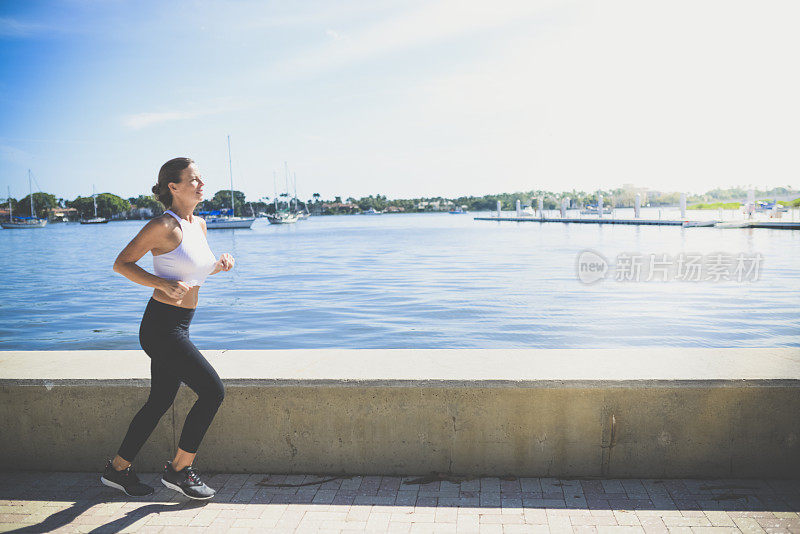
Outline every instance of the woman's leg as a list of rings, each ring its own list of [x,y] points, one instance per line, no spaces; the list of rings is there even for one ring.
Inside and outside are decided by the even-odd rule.
[[[193,499],[210,499],[215,495],[216,491],[203,483],[198,474],[191,465],[198,448],[224,397],[224,388],[216,372],[189,339],[188,331],[177,341],[181,348],[177,353],[177,357],[172,360],[177,366],[181,380],[189,386],[199,397],[187,415],[179,442],[179,447],[174,460],[165,466],[162,483],[166,486],[180,492]]]
[[[190,464],[204,436],[224,398],[225,393],[223,385],[216,371],[189,339],[188,334],[178,339],[180,358],[176,359],[177,366],[180,379],[190,387],[198,396],[196,401],[186,417],[178,444],[179,448],[178,453],[175,458],[174,467],[177,471]]]
[[[180,385],[180,379],[174,372],[157,357],[151,357],[151,387],[148,400],[134,417],[119,449],[114,462],[114,469],[124,469],[131,463],[153,431],[164,414],[172,405]]]
[[[153,488],[140,482],[131,466],[132,461],[152,432],[160,419],[173,402],[180,383],[179,379],[167,368],[160,364],[158,359],[151,359],[151,387],[148,399],[145,404],[134,417],[130,424],[125,437],[114,460],[107,463],[100,481],[106,485],[122,491],[131,496],[144,496],[153,493]]]

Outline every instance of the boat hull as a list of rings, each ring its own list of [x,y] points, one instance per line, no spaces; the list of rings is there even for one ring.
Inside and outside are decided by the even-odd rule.
[[[250,229],[256,218],[243,218],[238,217],[234,218],[222,218],[206,219],[206,225],[208,229]]]
[[[40,220],[36,222],[26,223],[8,222],[0,223],[0,226],[5,229],[23,229],[42,228],[46,226],[48,220]]]
[[[599,211],[600,210],[581,210],[580,213],[582,215],[598,215]],[[613,212],[609,209],[604,209],[602,213],[605,215],[609,215]]]
[[[267,218],[270,224],[291,224],[297,222],[298,217],[293,215],[289,216],[281,217],[269,216],[268,214]]]

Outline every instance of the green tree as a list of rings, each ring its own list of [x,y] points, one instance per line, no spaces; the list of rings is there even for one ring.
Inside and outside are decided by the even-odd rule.
[[[95,196],[97,204],[97,214],[99,217],[112,218],[113,216],[131,209],[131,205],[129,201],[116,195],[109,193],[102,193]],[[76,208],[81,218],[90,218],[94,216],[94,204],[91,196],[85,197],[78,196],[75,200],[66,202],[68,207]]]
[[[230,190],[220,190],[213,195],[212,199],[202,202],[202,208],[199,204],[197,208],[203,211],[230,209],[231,205],[231,194]],[[234,190],[235,212],[237,216],[249,216],[249,208],[245,214],[245,195],[243,192]]]
[[[0,205],[1,209],[9,209],[9,202],[12,211],[15,215],[18,214],[18,200],[9,197],[3,200],[2,205]]]
[[[151,210],[154,215],[157,215],[163,212],[163,205],[151,195],[140,195],[137,197],[132,197],[127,200],[134,208],[146,208]]]
[[[33,195],[33,200],[34,208],[37,217],[44,218],[47,216],[47,210],[58,207],[58,202],[55,196],[49,193],[35,192]],[[14,212],[15,216],[31,216],[30,201],[30,195],[27,195],[14,205]]]

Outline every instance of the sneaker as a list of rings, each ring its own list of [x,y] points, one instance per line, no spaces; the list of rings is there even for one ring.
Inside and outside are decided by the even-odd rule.
[[[108,460],[100,480],[105,485],[123,491],[126,495],[133,496],[145,496],[153,493],[153,488],[140,482],[132,467],[131,466],[118,472],[113,466],[111,460]]]
[[[179,471],[173,470],[171,462],[167,462],[164,469],[164,473],[161,480],[164,485],[169,488],[179,492],[192,499],[205,500],[214,497],[216,491],[212,489],[200,480],[199,474],[192,466],[188,466]]]

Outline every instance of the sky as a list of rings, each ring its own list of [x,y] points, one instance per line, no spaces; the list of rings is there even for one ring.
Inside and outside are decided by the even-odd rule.
[[[230,187],[227,135],[230,139],[234,188],[257,200],[285,188],[284,161],[302,199],[319,192],[324,198],[385,194],[390,198],[475,195],[540,189],[591,191],[630,184],[665,191],[704,192],[717,186],[800,186],[800,69],[796,68],[800,41],[800,3],[795,1],[679,0],[646,3],[639,0],[565,1],[395,0],[262,2],[69,0],[50,2],[0,0],[0,195],[20,198],[28,193],[27,172],[30,168],[41,190],[69,199],[97,190],[127,197],[149,193],[162,163],[178,155],[194,158],[210,192]]]

